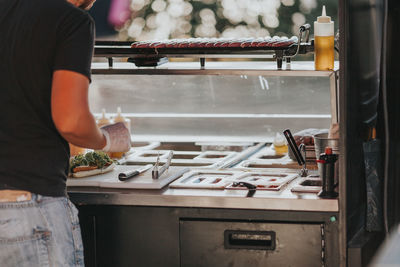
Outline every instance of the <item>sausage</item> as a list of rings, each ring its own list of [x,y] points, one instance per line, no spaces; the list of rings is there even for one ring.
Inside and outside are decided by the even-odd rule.
[[[85,171],[94,170],[98,168],[97,166],[79,166],[74,168],[73,168],[72,172],[74,173],[82,171]]]

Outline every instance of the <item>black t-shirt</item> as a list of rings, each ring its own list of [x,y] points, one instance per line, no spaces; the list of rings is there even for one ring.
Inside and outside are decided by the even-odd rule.
[[[94,42],[94,23],[92,19],[86,12],[75,7],[64,0],[0,0],[0,189],[10,189],[27,190],[31,192],[48,196],[66,196],[66,180],[69,164],[69,146],[65,139],[60,135],[56,129],[51,116],[51,93],[52,75],[55,70],[71,70],[82,74],[90,78],[90,67]]]

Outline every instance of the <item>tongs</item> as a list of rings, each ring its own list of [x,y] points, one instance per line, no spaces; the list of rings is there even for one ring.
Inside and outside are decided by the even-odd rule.
[[[155,164],[152,171],[152,178],[155,179],[159,179],[160,176],[169,168],[173,155],[173,151],[170,151],[169,155],[168,156],[167,161],[159,170],[159,163],[160,159],[159,158],[159,154],[158,156]]]
[[[294,155],[299,165],[303,167],[302,168],[299,174],[300,174],[301,177],[306,177],[308,174],[308,170],[306,166],[306,160],[304,159],[306,156],[307,155],[302,156],[301,151],[301,149],[304,153],[305,155],[306,151],[306,148],[304,144],[301,144],[299,149],[289,129],[286,129],[283,133],[290,147],[290,148]]]

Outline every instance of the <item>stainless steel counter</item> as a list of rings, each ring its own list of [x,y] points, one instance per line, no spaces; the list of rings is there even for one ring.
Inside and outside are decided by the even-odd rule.
[[[144,206],[175,207],[219,208],[234,209],[265,210],[302,211],[338,212],[338,199],[319,199],[316,194],[310,193],[304,193],[298,194],[290,192],[290,188],[296,184],[296,179],[280,192],[264,191],[258,191],[251,197],[246,197],[248,190],[218,190],[196,189],[173,189],[165,188],[161,190],[145,190],[111,189],[91,187],[72,187],[68,189],[69,194],[72,200],[76,203],[86,205],[121,205]]]

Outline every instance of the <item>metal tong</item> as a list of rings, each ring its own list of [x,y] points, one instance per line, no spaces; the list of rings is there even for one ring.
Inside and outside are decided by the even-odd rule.
[[[283,133],[290,147],[290,148],[294,155],[299,165],[303,167],[302,168],[299,174],[300,174],[301,177],[306,177],[308,174],[308,170],[306,166],[306,162],[305,158],[306,148],[304,144],[301,144],[299,149],[289,129],[286,129]],[[304,153],[304,158],[303,155],[301,153],[301,149]]]
[[[170,151],[169,155],[168,156],[167,161],[159,170],[159,163],[160,159],[158,154],[157,160],[152,170],[152,178],[155,179],[159,179],[160,176],[169,168],[173,155],[173,151]]]

